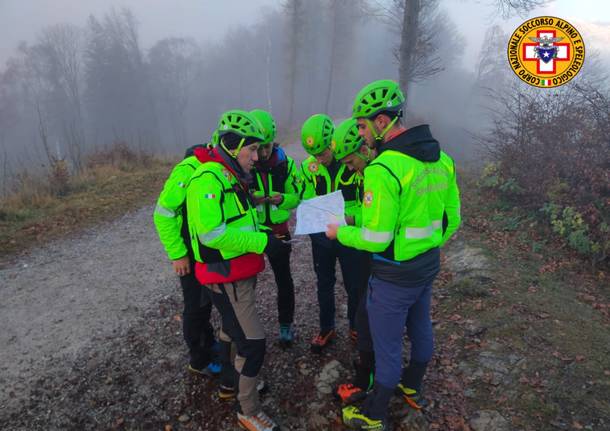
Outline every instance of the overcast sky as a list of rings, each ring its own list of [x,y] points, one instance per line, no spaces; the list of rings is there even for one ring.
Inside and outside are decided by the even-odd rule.
[[[129,7],[137,17],[144,48],[150,47],[156,40],[169,36],[190,36],[201,42],[221,39],[228,28],[238,25],[246,25],[256,22],[265,8],[279,8],[282,2],[278,0],[68,0],[0,0],[0,66],[13,54],[20,40],[33,41],[36,34],[47,25],[66,22],[83,26],[89,14],[101,16],[112,7]],[[561,17],[573,23],[586,37],[589,33],[594,41],[584,39],[588,46],[604,50],[604,54],[610,61],[610,0],[556,0],[551,6],[533,12],[528,16],[536,16],[546,14]],[[518,17],[506,21],[493,15],[493,9],[488,6],[490,0],[443,0],[442,4],[466,39],[466,45],[463,63],[467,68],[476,59],[482,43],[485,30],[495,22],[500,23],[510,34],[525,18]]]
[[[218,39],[226,32],[227,28],[254,22],[259,18],[262,8],[279,5],[279,1],[267,0],[91,0],[0,0],[0,60],[2,64],[14,51],[20,40],[32,41],[35,34],[48,25],[60,23],[69,23],[84,26],[88,16],[92,14],[100,17],[113,7],[117,8],[128,7],[138,19],[140,33],[144,47],[150,47],[155,41],[168,36],[190,36],[199,41]]]

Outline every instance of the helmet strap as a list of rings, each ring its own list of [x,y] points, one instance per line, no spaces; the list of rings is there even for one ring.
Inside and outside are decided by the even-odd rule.
[[[368,118],[365,120],[370,129],[374,139],[375,139],[375,147],[377,148],[383,143],[383,139],[386,134],[394,125],[398,121],[399,116],[395,116],[391,121],[384,129],[381,133],[377,133],[375,126],[373,121]]]
[[[363,144],[361,144],[365,146],[367,150],[367,154],[366,156],[364,155],[360,152],[360,148],[355,152],[356,156],[363,160],[368,164],[371,160],[370,156],[371,152],[371,149],[367,146]]]
[[[242,137],[236,149],[232,151],[228,149],[227,148],[224,144],[223,140],[221,139],[219,144],[220,144],[225,151],[232,157],[236,159],[238,154],[243,146],[245,142],[246,138]]]

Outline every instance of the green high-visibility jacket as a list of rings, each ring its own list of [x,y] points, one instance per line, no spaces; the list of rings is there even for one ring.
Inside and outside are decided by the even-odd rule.
[[[342,191],[343,196],[345,203],[345,215],[354,216],[354,218],[360,217],[360,209],[362,190],[362,178],[357,172],[353,172],[348,169],[346,165],[336,161],[339,165],[335,175],[331,177],[329,170],[322,164],[318,163],[314,156],[310,156],[302,162],[300,174],[302,182],[301,198],[304,200],[331,193],[338,190]]]
[[[192,174],[187,190],[187,203],[188,221],[192,246],[195,260],[202,263],[215,263],[231,259],[249,253],[262,254],[267,243],[267,235],[259,231],[259,226],[257,214],[250,201],[249,192],[242,187],[238,179],[221,163],[214,161],[206,161]]]
[[[153,216],[154,223],[160,239],[170,260],[176,260],[188,255],[188,240],[189,236],[185,216],[186,209],[185,205],[186,195],[186,187],[193,173],[201,164],[196,157],[192,156],[184,159],[174,167],[159,196]]]
[[[420,126],[388,145],[382,145],[380,155],[367,166],[364,173],[364,193],[362,209],[362,227],[343,226],[338,229],[338,239],[343,245],[380,254],[384,257],[396,261],[404,261],[409,260],[433,248],[442,246],[457,229],[460,223],[460,202],[454,163],[452,159],[438,148],[438,143],[432,139],[426,126]],[[424,152],[433,146],[432,156]],[[423,149],[424,157],[416,151]]]
[[[277,206],[267,202],[257,206],[258,221],[262,224],[267,225],[280,224],[285,222],[290,218],[291,212],[290,210],[298,206],[300,199],[300,178],[298,175],[294,160],[284,154],[283,150],[277,148],[272,156],[279,159],[275,165],[268,168],[254,169],[252,173],[255,177],[254,190],[254,197],[268,197],[280,194],[283,196],[282,202]]]

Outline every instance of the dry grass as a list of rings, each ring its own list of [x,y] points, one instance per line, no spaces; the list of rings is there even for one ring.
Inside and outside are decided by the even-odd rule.
[[[152,203],[159,192],[174,162],[135,155],[129,152],[118,155],[109,150],[105,154],[97,153],[89,160],[83,173],[69,178],[67,189],[58,194],[51,177],[36,177],[29,175],[21,175],[15,192],[0,201],[0,258],[5,258],[28,249],[46,241],[79,231],[100,222],[111,220],[148,203]]]

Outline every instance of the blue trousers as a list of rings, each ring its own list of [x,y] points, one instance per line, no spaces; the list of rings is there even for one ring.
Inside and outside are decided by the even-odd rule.
[[[432,282],[415,287],[401,287],[371,276],[369,286],[367,301],[367,309],[375,356],[375,381],[387,388],[395,388],[401,379],[402,367],[402,351],[405,322],[407,331],[411,344],[411,360],[420,363],[427,363],[431,359],[433,351],[433,334],[430,313]]]

